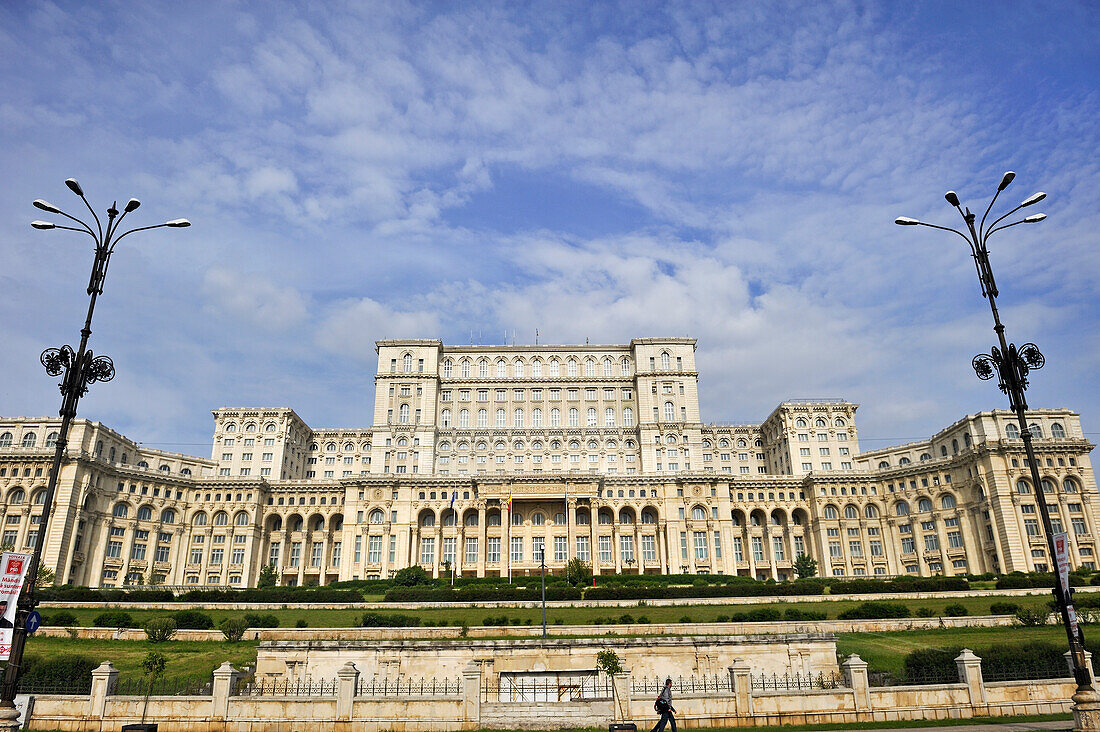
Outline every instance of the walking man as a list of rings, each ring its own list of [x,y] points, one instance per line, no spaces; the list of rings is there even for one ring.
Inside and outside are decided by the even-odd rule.
[[[667,724],[669,724],[672,732],[676,732],[676,722],[674,716],[675,710],[672,704],[672,691],[671,693],[672,682],[671,678],[666,678],[665,684],[655,702],[654,709],[662,716],[651,732],[662,732]]]

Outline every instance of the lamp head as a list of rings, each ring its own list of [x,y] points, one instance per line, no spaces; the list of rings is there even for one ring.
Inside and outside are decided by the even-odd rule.
[[[62,212],[57,207],[41,199],[37,199],[33,201],[33,206],[37,208],[52,213],[59,214]]]
[[[960,203],[959,199],[955,191],[948,191],[945,195],[946,201],[951,205],[955,207],[959,207]]]
[[[70,178],[65,181],[66,186],[73,192],[77,195],[83,197],[84,195],[83,191],[80,185],[77,180],[73,178]]]
[[[1008,171],[1004,173],[1004,174],[998,186],[998,192],[1003,191],[1013,180],[1016,174],[1012,171]]]
[[[1045,199],[1047,193],[1043,192],[1037,192],[1023,201],[1020,205],[1022,207],[1030,206],[1041,201]]]
[[[133,211],[137,209],[141,204],[139,200],[135,198],[131,198],[128,202],[124,208],[124,211],[128,213]]]
[[[47,230],[56,228],[56,225],[54,223],[36,220],[31,222],[31,226],[36,229],[43,230]]]
[[[1047,217],[1045,213],[1037,213],[1024,218],[1023,221],[1025,223],[1035,223],[1039,222],[1043,220]]]
[[[163,225],[170,227],[179,228],[183,228],[188,227],[191,225],[188,219],[176,219],[167,222]]]
[[[920,223],[918,220],[906,217],[898,217],[894,223],[898,225],[904,225],[906,226],[917,225]]]

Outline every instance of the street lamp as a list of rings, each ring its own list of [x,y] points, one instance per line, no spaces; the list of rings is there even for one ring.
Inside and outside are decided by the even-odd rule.
[[[542,619],[542,636],[545,638],[547,634],[546,625],[546,590],[545,573],[546,569],[545,560],[545,553],[546,555],[545,545],[543,545],[540,554],[541,584]]]
[[[108,210],[105,228],[87,200],[79,183],[70,177],[64,184],[81,199],[91,214],[96,228],[40,198],[32,203],[37,209],[64,217],[78,226],[68,226],[46,221],[32,221],[32,227],[40,230],[63,229],[88,234],[95,242],[95,253],[87,291],[90,298],[79,346],[75,351],[69,345],[43,350],[40,360],[49,376],[63,376],[59,386],[63,397],[60,412],[61,424],[57,439],[37,535],[27,573],[28,580],[18,602],[9,660],[0,685],[0,727],[15,727],[18,716],[14,704],[26,638],[26,618],[35,606],[35,587],[60,468],[66,452],[68,432],[79,401],[92,383],[109,381],[115,377],[115,366],[108,356],[96,356],[87,348],[95,304],[102,290],[110,259],[119,241],[131,233],[164,227],[181,228],[191,226],[187,219],[176,219],[152,226],[137,227],[119,234],[118,230],[126,215],[136,210],[141,204],[137,198],[131,198],[120,213],[115,202]]]
[[[1054,534],[1026,416],[1027,404],[1025,398],[1029,372],[1043,368],[1046,359],[1034,343],[1026,343],[1020,347],[1007,342],[996,302],[999,293],[990,264],[987,245],[989,238],[995,233],[1020,224],[1038,223],[1047,217],[1042,213],[1029,215],[1010,223],[1000,223],[1020,210],[1042,201],[1047,196],[1042,191],[1034,194],[986,226],[986,221],[998,196],[1014,179],[1016,173],[1009,171],[1004,174],[980,222],[975,226],[976,217],[968,207],[963,208],[955,191],[947,191],[945,200],[959,212],[966,225],[966,233],[953,228],[927,223],[907,217],[898,217],[894,223],[904,226],[925,226],[955,233],[967,241],[974,259],[983,297],[989,302],[999,343],[988,352],[975,356],[972,365],[979,379],[988,380],[998,376],[1000,390],[1008,396],[1011,409],[1016,413],[1050,555],[1056,574],[1054,593],[1068,638],[1075,679],[1079,692],[1092,691],[1092,680],[1086,660],[1083,634],[1077,621],[1071,593],[1063,587],[1057,571]]]

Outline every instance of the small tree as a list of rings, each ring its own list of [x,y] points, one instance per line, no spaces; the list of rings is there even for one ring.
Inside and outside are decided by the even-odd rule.
[[[153,643],[157,643],[166,642],[171,639],[177,628],[176,621],[170,617],[160,617],[149,620],[146,624],[144,628],[148,640]]]
[[[150,651],[143,659],[141,665],[145,676],[148,680],[147,690],[145,696],[141,721],[141,725],[145,723],[147,707],[155,680],[164,672],[166,665],[166,657],[155,651]]]
[[[424,584],[430,584],[431,580],[426,571],[418,565],[412,565],[398,571],[394,576],[393,581],[395,585],[409,587]]]
[[[43,587],[53,585],[56,578],[55,572],[47,566],[40,564],[37,569],[36,584],[37,587]]]
[[[612,677],[623,672],[621,660],[615,651],[610,649],[606,649],[597,653],[596,658],[596,662],[597,668]]]
[[[245,619],[237,617],[231,617],[225,619],[219,624],[219,628],[228,642],[239,642],[249,626]]]
[[[592,575],[591,566],[579,558],[574,557],[566,564],[566,580],[574,586],[586,586],[591,583]]]
[[[817,561],[804,554],[799,554],[794,562],[793,567],[799,579],[810,578],[817,576],[818,565]]]
[[[266,588],[275,587],[277,582],[277,574],[274,565],[269,564],[261,567],[257,581],[257,588]]]

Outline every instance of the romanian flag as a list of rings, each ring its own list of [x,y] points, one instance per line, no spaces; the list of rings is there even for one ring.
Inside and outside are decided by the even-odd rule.
[[[512,498],[513,497],[509,496],[506,503],[507,509],[508,512],[511,513],[512,507]]]

